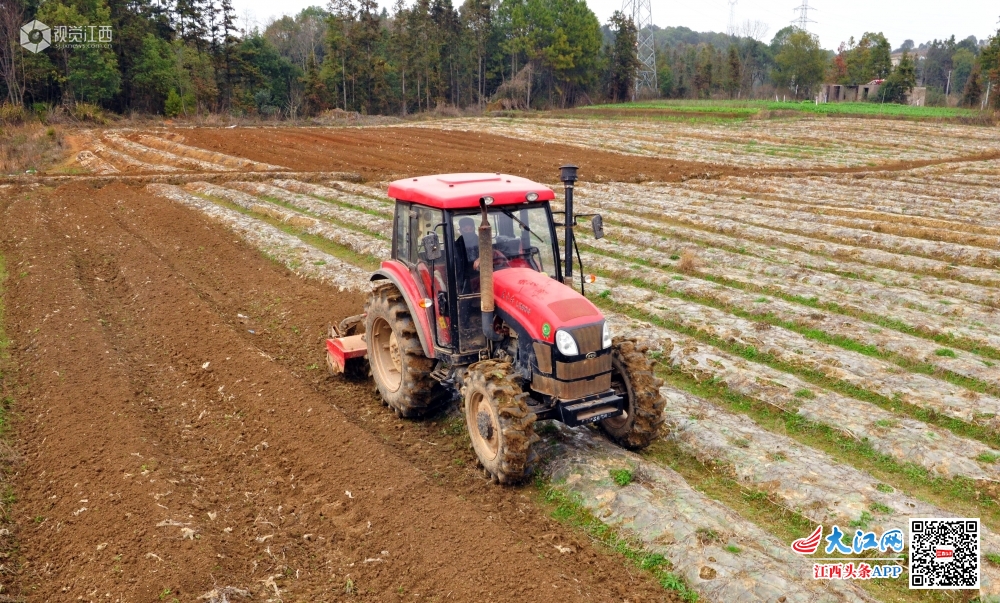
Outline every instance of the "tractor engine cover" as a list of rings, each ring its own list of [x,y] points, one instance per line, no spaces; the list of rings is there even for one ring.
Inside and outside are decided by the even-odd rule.
[[[603,314],[593,303],[576,291],[542,273],[526,268],[510,268],[497,271],[494,275],[495,304],[510,316],[516,319],[533,340],[553,344],[557,329],[573,328],[598,323],[598,337],[604,321]]]

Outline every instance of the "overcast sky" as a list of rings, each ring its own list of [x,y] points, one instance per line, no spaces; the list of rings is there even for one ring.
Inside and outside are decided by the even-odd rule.
[[[912,39],[918,44],[936,38],[944,38],[954,34],[959,40],[973,34],[980,40],[996,32],[1000,18],[1000,3],[989,0],[809,0],[809,18],[816,22],[810,23],[808,29],[819,36],[820,42],[825,48],[834,49],[851,35],[858,39],[866,31],[883,32],[895,49],[906,39]],[[685,26],[697,31],[727,31],[730,12],[729,0],[704,0],[676,2],[660,2],[652,0],[652,19],[657,26]],[[737,23],[760,20],[767,26],[766,42],[778,31],[798,16],[796,8],[804,0],[737,0],[735,11]],[[306,6],[325,3],[315,0],[284,0],[279,3],[267,0],[233,0],[233,4],[240,18],[249,16],[261,26],[265,25],[270,17],[296,13]],[[588,0],[588,4],[602,22],[606,22],[613,11],[621,8],[622,0]],[[381,6],[391,9],[392,0],[379,0]],[[457,7],[461,0],[452,0]]]

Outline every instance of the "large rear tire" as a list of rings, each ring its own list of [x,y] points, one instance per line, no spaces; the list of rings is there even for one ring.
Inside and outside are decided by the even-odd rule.
[[[600,428],[612,441],[626,449],[635,450],[645,448],[656,439],[664,422],[665,401],[659,391],[664,381],[653,374],[654,364],[646,355],[647,347],[638,345],[634,339],[616,337],[613,344],[612,359],[612,389],[626,400],[624,412],[621,416],[605,419],[599,423]]]
[[[528,409],[525,399],[528,395],[518,384],[509,363],[487,360],[470,365],[463,382],[462,392],[467,427],[474,450],[484,469],[496,483],[509,484],[523,481],[531,472],[535,457],[532,446],[539,439],[532,428],[537,416]]]
[[[415,417],[426,413],[446,396],[443,387],[430,376],[433,369],[433,361],[424,355],[417,333],[416,327],[401,293],[391,284],[383,284],[373,290],[365,306],[365,336],[370,370],[379,392],[386,403],[401,417]]]

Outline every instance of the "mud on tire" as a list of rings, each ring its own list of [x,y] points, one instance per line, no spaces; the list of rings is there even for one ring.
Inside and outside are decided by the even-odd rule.
[[[632,338],[616,337],[613,342],[612,361],[612,388],[620,395],[626,399],[625,414],[621,416],[603,420],[599,424],[602,431],[613,441],[624,448],[635,450],[645,448],[657,437],[664,422],[663,412],[666,402],[658,391],[664,381],[654,375],[654,363],[646,354],[648,346],[640,345]]]
[[[370,370],[378,390],[386,404],[402,417],[415,417],[427,413],[447,397],[443,387],[430,376],[434,362],[424,355],[413,319],[402,295],[394,285],[386,283],[378,286],[373,290],[365,304],[365,334]]]
[[[508,484],[520,482],[530,474],[536,457],[532,447],[539,439],[532,428],[537,416],[528,409],[525,399],[529,396],[518,383],[516,376],[512,374],[510,363],[488,360],[471,365],[463,380],[462,393],[466,422],[473,448],[484,469],[496,483]]]

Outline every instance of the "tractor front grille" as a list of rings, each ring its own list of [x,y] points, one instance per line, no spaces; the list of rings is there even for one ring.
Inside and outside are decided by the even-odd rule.
[[[579,354],[587,354],[593,352],[597,352],[603,349],[603,322],[597,324],[585,326],[570,330],[576,341],[579,349]]]
[[[563,380],[573,380],[590,377],[601,373],[605,373],[611,371],[611,354],[606,354],[601,356],[593,358],[588,358],[572,362],[556,362],[556,378]]]
[[[561,400],[574,400],[608,391],[611,387],[610,372],[590,379],[584,379],[573,381],[560,381],[553,378],[535,374],[532,380],[532,389],[541,393],[549,395]]]

